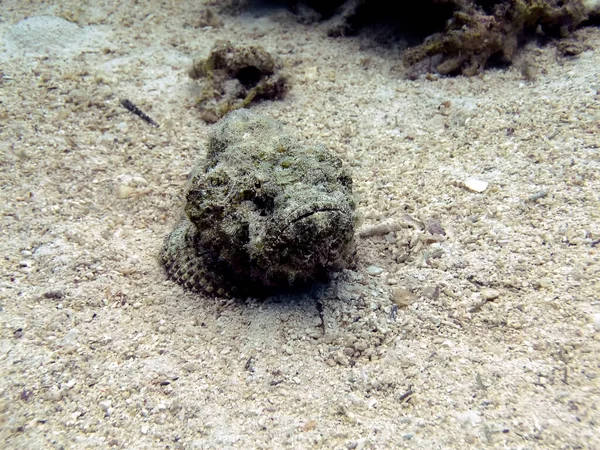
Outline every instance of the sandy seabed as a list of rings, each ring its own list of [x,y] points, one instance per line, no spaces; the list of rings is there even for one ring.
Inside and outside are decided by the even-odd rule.
[[[582,28],[574,36],[587,50],[571,60],[559,56],[555,43],[526,45],[513,68],[489,70],[479,77],[406,79],[399,49],[380,49],[365,37],[330,39],[321,28],[304,26],[283,10],[223,18],[221,28],[197,27],[202,2],[21,2],[10,0],[0,3],[0,154],[2,278],[0,282],[0,447],[8,449],[126,448],[131,449],[316,448],[331,449],[444,448],[600,449],[600,152],[600,28]],[[202,155],[210,127],[201,121],[193,102],[200,86],[185,74],[195,56],[205,56],[217,39],[262,46],[283,59],[292,87],[284,101],[259,103],[252,109],[282,121],[307,142],[323,142],[350,166],[362,221],[356,266],[335,276],[330,284],[296,297],[230,300],[189,293],[167,279],[156,258],[164,238],[180,217],[187,174]],[[155,128],[120,106],[124,97],[135,103],[161,125]],[[471,190],[469,178],[489,183],[481,193]]]

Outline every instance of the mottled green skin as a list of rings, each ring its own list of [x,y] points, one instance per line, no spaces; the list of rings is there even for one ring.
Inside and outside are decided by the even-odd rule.
[[[266,294],[325,279],[328,273],[346,267],[354,255],[354,235],[356,219],[351,177],[338,157],[321,146],[303,146],[277,122],[242,109],[232,113],[219,122],[209,141],[206,159],[193,171],[187,195],[186,217],[167,238],[161,257],[170,277],[190,289],[219,294]]]

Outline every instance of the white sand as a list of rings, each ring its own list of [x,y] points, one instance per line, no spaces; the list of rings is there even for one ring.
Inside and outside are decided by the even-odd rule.
[[[176,449],[269,448],[600,448],[600,253],[600,153],[600,29],[581,29],[575,36],[591,48],[575,59],[560,58],[554,45],[526,47],[519,59],[536,73],[533,81],[524,80],[518,67],[487,71],[482,77],[405,81],[398,51],[377,49],[365,38],[329,39],[280,12],[269,17],[225,17],[222,29],[192,28],[201,2],[121,2],[94,2],[93,8],[64,1],[60,7],[10,0],[1,3],[0,155],[2,278],[0,282],[0,447],[9,449],[78,448]],[[331,286],[300,298],[230,301],[190,294],[166,279],[155,255],[180,214],[186,175],[202,153],[208,130],[192,106],[197,85],[185,75],[192,57],[206,55],[216,38],[261,45],[282,57],[292,78],[292,90],[283,102],[265,102],[254,108],[288,124],[305,140],[325,143],[352,167],[364,228],[386,221],[396,232],[360,238],[358,267],[339,275]],[[156,130],[121,107],[118,99],[128,97],[162,126]],[[469,177],[490,183],[483,192],[472,192],[464,183]],[[446,231],[443,240],[422,230],[428,222],[430,231]],[[80,24],[43,19],[52,14]],[[43,37],[44,43],[22,32],[24,28]],[[316,305],[323,304],[323,325]]]

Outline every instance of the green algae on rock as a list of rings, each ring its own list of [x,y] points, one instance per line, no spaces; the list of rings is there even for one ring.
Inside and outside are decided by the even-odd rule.
[[[281,99],[287,90],[287,81],[285,76],[282,72],[282,63],[261,47],[257,46],[234,46],[231,42],[222,40],[216,42],[208,58],[195,60],[189,72],[191,79],[202,79],[204,83],[203,89],[197,100],[197,105],[201,112],[203,120],[209,123],[214,123],[231,111],[246,107],[254,101],[262,99]]]
[[[330,272],[341,270],[351,262],[355,251],[354,236],[356,221],[355,204],[352,193],[352,179],[338,157],[320,145],[302,145],[277,121],[239,109],[218,122],[209,140],[206,158],[193,170],[186,196],[185,217],[165,240],[161,258],[169,277],[190,289],[216,295],[263,295],[325,280]]]

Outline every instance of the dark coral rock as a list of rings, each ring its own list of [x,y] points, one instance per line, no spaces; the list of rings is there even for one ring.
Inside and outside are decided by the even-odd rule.
[[[209,141],[206,159],[193,171],[187,195],[186,217],[166,239],[161,258],[170,277],[189,288],[210,293],[235,295],[247,293],[261,295],[304,285],[316,280],[325,280],[329,272],[338,271],[347,266],[354,255],[355,205],[352,194],[352,179],[339,158],[323,147],[302,145],[277,122],[266,117],[255,115],[246,110],[240,110],[232,113],[218,123]]]
[[[426,58],[438,55],[443,56],[435,71],[443,74],[453,74],[460,73],[471,76],[481,72],[491,58],[507,63],[512,61],[519,43],[528,32],[532,33],[536,28],[545,33],[562,37],[567,35],[588,18],[586,8],[581,0],[513,0],[499,1],[451,0],[455,5],[455,10],[444,31],[430,36],[422,44],[405,51],[404,61],[406,65],[411,66]]]
[[[282,71],[282,63],[261,47],[255,46],[245,46],[237,47],[228,41],[217,41],[207,59],[195,60],[189,72],[191,79],[201,79],[204,83],[203,91],[197,100],[197,104],[202,113],[202,117],[206,122],[213,123],[231,111],[248,106],[251,102],[262,99],[279,99],[283,97],[288,87],[286,78]]]
[[[462,74],[471,76],[479,73],[490,64],[506,64],[512,62],[517,49],[527,38],[540,34],[562,38],[567,36],[590,17],[596,20],[600,17],[600,3],[596,0],[427,0],[396,2],[385,0],[330,0],[326,1],[306,0],[290,0],[285,2],[291,9],[300,11],[299,5],[306,5],[315,9],[323,20],[329,20],[329,35],[337,37],[357,34],[366,29],[375,41],[388,42],[381,39],[387,35],[383,30],[391,31],[392,41],[411,47],[405,52],[404,63],[409,69],[409,77],[413,78],[424,72],[436,72],[446,75]],[[560,49],[563,54],[572,55],[579,50],[575,46],[562,45]],[[249,0],[237,0],[236,4],[241,8],[257,2]]]
[[[425,60],[432,61],[439,59],[433,71],[446,75],[453,74],[475,75],[483,70],[490,60],[503,63],[511,62],[520,43],[537,30],[551,36],[565,37],[586,20],[589,14],[594,14],[593,6],[583,0],[427,0],[416,2],[405,2],[405,6],[382,0],[347,0],[338,10],[340,15],[328,34],[333,36],[355,34],[363,27],[378,23],[387,25],[395,29],[398,36],[413,46],[405,52],[404,63],[411,68]]]

